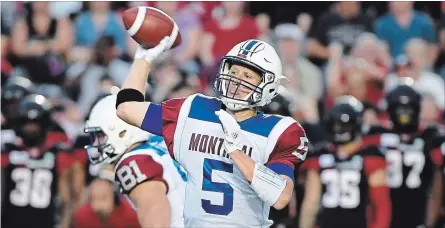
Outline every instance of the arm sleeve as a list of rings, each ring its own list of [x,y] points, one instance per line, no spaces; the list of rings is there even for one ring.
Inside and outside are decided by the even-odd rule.
[[[372,222],[370,226],[372,228],[385,228],[389,227],[390,223],[391,215],[391,207],[389,189],[385,184],[384,186],[380,186],[370,187],[370,198],[374,209],[373,218]],[[369,156],[364,158],[364,170],[368,178],[373,172],[382,169],[386,169],[386,162],[383,156]]]
[[[292,179],[294,179],[294,175],[293,172],[296,164],[300,164],[305,158],[307,153],[308,147],[308,142],[305,131],[298,123],[294,123],[287,128],[278,139],[274,149],[270,155],[267,163],[266,164],[267,167],[279,174],[288,176]]]
[[[178,99],[173,99],[166,101],[161,104],[150,103],[150,104],[147,110],[143,121],[141,127],[144,130],[160,136],[163,136],[170,154],[173,158],[173,139],[175,130],[181,107],[184,102],[186,98],[180,98]]]
[[[386,186],[377,186],[379,187],[374,187],[370,189],[370,196],[374,209],[374,216],[373,220],[370,225],[370,228],[387,228],[390,226],[391,216],[391,201],[390,197],[389,188]]]
[[[152,156],[147,153],[144,153],[140,151],[135,151],[124,155],[121,159],[117,164],[115,168],[115,179],[120,185],[123,191],[123,193],[128,194],[138,185],[147,181],[159,181],[164,183],[167,188],[167,192],[169,186],[167,182],[163,177],[164,170],[162,165],[154,160]]]

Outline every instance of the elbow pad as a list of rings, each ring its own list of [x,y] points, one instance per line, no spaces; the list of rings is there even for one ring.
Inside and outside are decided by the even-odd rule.
[[[139,91],[135,89],[129,88],[125,88],[127,89],[123,89],[118,92],[116,102],[116,110],[120,104],[123,103],[131,101],[142,102],[146,101],[145,100],[145,98],[143,94]]]
[[[285,179],[273,171],[262,164],[256,163],[255,166],[253,177],[251,184],[252,189],[257,193],[260,198],[270,206],[272,206],[276,203],[280,196],[286,186],[286,179]]]

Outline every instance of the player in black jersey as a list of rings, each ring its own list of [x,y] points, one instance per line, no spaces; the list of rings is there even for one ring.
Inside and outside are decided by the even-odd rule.
[[[437,139],[438,129],[434,126],[428,127],[423,130],[419,128],[422,96],[411,87],[412,80],[408,79],[404,79],[401,84],[392,89],[385,97],[391,128],[375,127],[371,128],[369,135],[365,140],[375,145],[381,146],[384,150],[385,156],[388,163],[388,185],[391,190],[392,212],[393,216],[392,218],[391,227],[396,228],[414,228],[432,225],[436,216],[437,210],[428,210],[428,207],[437,209],[440,202],[440,196],[434,189],[438,188],[441,183],[433,180],[440,180],[440,168],[442,161],[440,153],[434,149],[439,143]],[[428,205],[428,195],[431,189],[433,189],[430,202],[437,205]]]
[[[51,120],[50,115],[50,106],[45,98],[40,95],[31,94],[26,97],[20,102],[18,115],[15,123],[17,135],[22,139],[23,144],[16,144],[8,143],[3,145],[1,153],[2,158],[1,163],[4,182],[2,186],[4,199],[2,205],[2,227],[7,228],[11,227],[15,228],[20,227],[54,227],[56,224],[56,215],[62,210],[62,217],[68,212],[64,207],[60,208],[55,196],[59,195],[62,206],[68,206],[69,192],[68,168],[72,160],[67,148],[63,144],[53,143],[48,143],[48,139],[47,135]]]
[[[324,122],[331,143],[328,147],[319,149],[310,155],[302,166],[308,169],[306,180],[306,186],[300,221],[300,228],[313,228],[318,212],[318,227],[323,228],[364,228],[368,227],[377,228],[385,228],[389,226],[391,213],[389,196],[389,192],[386,182],[385,159],[378,147],[364,145],[361,139],[361,131],[363,111],[363,106],[358,100],[350,96],[345,96],[338,99],[326,115]],[[368,206],[370,202],[373,207],[373,216],[368,216]]]
[[[18,111],[18,105],[21,99],[35,91],[34,85],[32,83],[29,79],[19,76],[11,76],[7,81],[1,90],[1,113],[3,119],[1,125],[1,144],[8,143],[13,143],[16,139],[16,135],[12,123],[17,115]]]

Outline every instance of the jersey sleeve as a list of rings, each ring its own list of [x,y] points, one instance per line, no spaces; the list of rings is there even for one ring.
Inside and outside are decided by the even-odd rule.
[[[157,135],[163,136],[168,148],[170,154],[173,158],[173,139],[175,130],[181,107],[184,102],[186,98],[180,98],[168,100],[160,104],[151,103],[148,108],[141,126],[142,129]]]
[[[296,165],[304,161],[308,150],[308,140],[305,132],[299,123],[294,123],[286,129],[278,139],[276,144],[272,152],[266,165],[268,167],[274,171],[279,174],[288,176],[293,179],[294,175],[293,172]]]
[[[133,189],[140,184],[149,181],[159,181],[165,184],[168,192],[169,186],[167,182],[163,177],[164,170],[162,165],[153,159],[151,155],[147,153],[143,153],[142,151],[135,151],[126,154],[119,160],[115,167],[115,179],[120,185],[124,194],[130,194]]]
[[[57,151],[57,171],[60,173],[64,171],[69,169],[75,160],[71,150],[70,149],[68,145],[60,144],[55,147]]]

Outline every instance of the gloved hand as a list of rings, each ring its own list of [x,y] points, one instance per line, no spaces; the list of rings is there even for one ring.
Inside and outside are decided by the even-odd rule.
[[[153,60],[160,56],[163,52],[169,50],[172,45],[174,41],[171,37],[167,36],[162,39],[158,45],[154,47],[149,49],[145,49],[141,46],[139,46],[135,54],[135,59],[141,59],[145,60],[149,63],[151,64]]]
[[[215,113],[219,118],[223,128],[225,136],[224,149],[229,153],[231,153],[237,150],[242,150],[242,146],[240,138],[241,130],[242,132],[241,128],[237,122],[230,114],[223,110],[220,110],[215,112]]]

